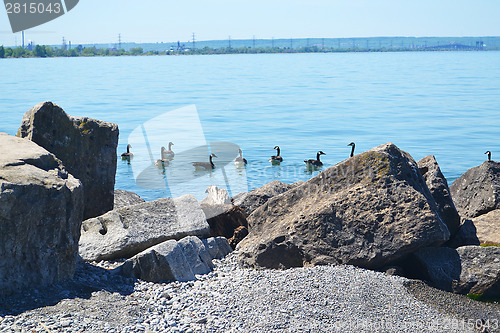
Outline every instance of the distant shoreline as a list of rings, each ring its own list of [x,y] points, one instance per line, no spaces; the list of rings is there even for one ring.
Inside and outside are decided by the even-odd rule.
[[[193,40],[187,41],[147,43],[123,42],[119,39],[118,43],[75,44],[64,39],[60,45],[40,45],[31,40],[26,46],[22,41],[22,46],[0,46],[0,58],[47,57],[110,56],[143,55],[198,55],[231,54],[292,53],[322,53],[387,52],[422,52],[445,51],[500,51],[500,36],[441,37],[375,37],[331,38],[306,38],[234,39],[230,37],[226,40],[195,40],[193,35]]]
[[[200,49],[186,49],[162,51],[149,51],[145,52],[141,47],[129,49],[131,50],[109,48],[83,47],[79,48],[65,49],[43,45],[37,45],[30,50],[20,46],[15,48],[0,46],[0,58],[43,58],[66,57],[99,57],[128,56],[193,55],[211,55],[234,54],[260,54],[325,53],[362,53],[385,52],[468,52],[499,51],[500,47],[489,48],[477,47],[479,48],[456,44],[416,48],[360,48],[356,47],[350,48],[327,48],[315,46],[298,48],[266,47],[253,48],[249,47],[229,48],[220,48],[216,49],[207,47]]]

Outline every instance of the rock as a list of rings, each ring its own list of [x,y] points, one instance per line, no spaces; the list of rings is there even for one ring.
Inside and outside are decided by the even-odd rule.
[[[243,209],[237,206],[229,205],[201,205],[207,219],[207,221],[210,227],[210,234],[212,237],[221,236],[228,238],[233,237],[235,229],[241,226],[247,227],[248,223],[246,218],[247,216]]]
[[[219,252],[219,248],[216,241],[214,237],[209,237],[211,238],[203,239],[202,240],[203,244],[209,253],[212,259],[213,258],[218,258]]]
[[[109,260],[120,258],[128,258],[150,247],[170,239],[180,239],[188,235],[203,237],[209,236],[209,227],[201,208],[195,197],[191,195],[185,195],[175,199],[164,198],[114,210],[96,218],[89,219],[83,222],[80,240],[80,254],[83,259],[89,261]]]
[[[436,202],[440,216],[445,224],[446,224],[451,235],[455,235],[460,227],[460,217],[456,209],[450,194],[450,192],[447,181],[442,173],[436,160],[433,155],[429,155],[418,161],[418,166],[423,176],[430,191]]]
[[[293,184],[289,184],[283,183],[279,181],[273,181],[261,187],[246,193],[239,193],[238,195],[234,196],[232,200],[233,204],[242,208],[249,215],[256,209],[265,203],[271,198],[275,196],[283,193],[295,187],[299,183]]]
[[[476,228],[472,220],[465,219],[463,223],[460,227],[458,231],[445,245],[445,246],[453,248],[457,248],[462,246],[473,245],[480,245],[480,242],[476,233]]]
[[[123,190],[118,189],[114,191],[114,208],[112,209],[117,209],[145,202],[145,200],[141,198],[138,194],[131,192]]]
[[[222,258],[226,256],[228,254],[232,252],[232,249],[229,244],[226,238],[222,237],[214,237],[215,240],[219,249],[219,252],[217,257],[214,258]]]
[[[195,280],[197,274],[205,274],[211,271],[214,267],[211,260],[215,258],[221,258],[227,254],[226,251],[229,246],[226,239],[222,237],[204,239],[202,240],[193,236],[189,236],[177,241],[173,240],[169,240],[152,247],[140,253],[129,259],[119,268],[122,275],[153,282],[163,282],[176,280],[183,281]]]
[[[461,259],[458,253],[455,249],[444,247],[434,248],[428,248],[420,249],[414,253],[412,258],[405,267],[405,272],[412,278],[416,278],[428,281],[436,288],[447,291],[452,291],[454,282],[455,281],[459,280],[461,271]]]
[[[5,295],[25,288],[42,287],[64,280],[72,278],[75,271],[78,252],[78,243],[83,212],[83,189],[80,181],[67,172],[60,160],[46,150],[30,141],[0,133],[0,206],[0,295]]]
[[[451,194],[458,212],[462,217],[473,218],[496,209],[500,209],[500,162],[492,161],[487,161],[479,166],[470,169],[456,180],[453,183],[450,187]]]
[[[453,290],[455,293],[470,294],[477,294],[482,295],[487,298],[500,298],[500,247],[465,246],[457,249],[461,262],[461,272],[459,281],[454,283]]]
[[[179,246],[181,247],[190,267],[194,274],[206,274],[212,270],[214,266],[211,260],[212,259],[209,252],[205,247],[202,242],[198,237],[192,236],[188,236],[178,241]]]
[[[411,264],[414,268],[418,268],[423,275],[418,277],[428,280],[434,286],[440,289],[462,294],[479,294],[487,297],[496,298],[500,297],[500,247],[495,247],[466,246],[454,249],[444,247],[438,248],[429,248],[420,250],[414,253],[414,257],[415,261]]]
[[[228,241],[232,249],[235,249],[238,243],[242,241],[248,234],[248,228],[244,226],[241,226],[237,228],[234,230],[233,238],[232,236]]]
[[[202,239],[203,244],[210,254],[211,258],[216,259],[220,259],[224,257],[232,251],[227,239],[223,237],[211,237],[206,239]]]
[[[116,151],[119,133],[118,126],[114,124],[84,117],[71,117],[61,108],[51,102],[44,102],[37,105],[24,114],[22,122],[17,134],[18,137],[26,138],[36,143],[55,155],[62,161],[69,173],[80,180],[83,184],[85,205],[84,214],[84,219],[101,215],[113,209],[113,202],[117,155]]]
[[[315,177],[292,189],[270,199],[248,217],[249,235],[238,244],[240,263],[244,266],[260,268],[283,268],[307,265],[336,263],[349,264],[376,269],[390,264],[398,259],[420,248],[440,245],[450,238],[449,231],[440,218],[435,201],[411,156],[389,143],[359,154],[325,170]]]
[[[480,243],[487,244],[493,244],[500,245],[500,209],[496,209],[485,214],[477,217],[472,220],[477,230],[477,236]]]
[[[120,268],[121,274],[127,277],[139,278],[146,281],[155,282],[164,282],[176,280],[181,281],[187,281],[194,280],[195,276],[185,256],[181,246],[174,240],[168,240],[144,251],[127,260]]]
[[[228,192],[224,189],[220,189],[216,186],[214,185],[210,185],[205,192],[209,195],[200,202],[200,204],[205,205],[231,205],[231,201]]]

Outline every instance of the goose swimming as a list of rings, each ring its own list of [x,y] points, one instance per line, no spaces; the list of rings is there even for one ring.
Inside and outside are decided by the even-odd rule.
[[[215,168],[215,166],[212,160],[213,157],[217,157],[216,155],[212,153],[209,157],[209,162],[192,162],[192,163],[196,170],[211,170]]]
[[[236,158],[234,162],[236,167],[240,166],[244,165],[243,166],[247,164],[247,160],[246,159],[242,157],[242,150],[240,149],[238,149],[239,155],[240,156]]]
[[[283,159],[280,155],[280,148],[279,146],[275,146],[273,149],[277,150],[277,155],[273,156],[272,155],[269,161],[270,162],[272,162],[274,164],[278,164],[283,161]]]
[[[165,151],[164,154],[163,158],[168,159],[174,159],[172,158],[176,155],[175,154],[171,149],[174,144],[171,142],[169,142],[168,146],[168,150]]]
[[[130,148],[132,148],[132,147],[129,143],[127,146],[127,151],[126,153],[122,153],[121,156],[122,160],[131,160],[129,159],[133,158],[133,153],[130,152]]]
[[[303,161],[306,163],[306,166],[311,166],[318,167],[323,165],[323,164],[320,160],[320,155],[327,155],[323,152],[322,151],[318,151],[316,160],[312,159],[306,160]]]
[[[485,154],[487,154],[488,160],[489,161],[491,161],[491,151],[486,151]]]
[[[169,166],[170,161],[166,158],[165,157],[166,148],[165,147],[161,147],[161,159],[156,160],[154,164],[158,169],[162,169],[167,166]]]
[[[352,148],[351,152],[350,157],[353,157],[354,156],[355,144],[356,143],[352,142],[346,146],[351,146]]]

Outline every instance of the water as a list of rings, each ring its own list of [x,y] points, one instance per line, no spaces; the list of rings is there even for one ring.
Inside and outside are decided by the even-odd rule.
[[[117,123],[120,129],[119,153],[125,152],[129,135],[140,125],[169,111],[190,105],[196,106],[206,142],[229,141],[239,145],[249,163],[245,170],[235,170],[231,163],[225,168],[231,178],[241,176],[250,190],[275,179],[290,183],[308,179],[318,173],[306,171],[303,160],[313,158],[319,149],[326,153],[322,158],[326,168],[347,158],[350,152],[349,142],[356,141],[356,153],[390,141],[407,151],[417,160],[429,154],[435,155],[449,184],[468,169],[481,163],[486,159],[485,150],[491,150],[494,158],[499,158],[500,94],[500,52],[406,52],[402,53],[352,53],[131,57],[26,59],[1,59],[0,66],[2,77],[0,84],[0,131],[15,134],[25,111],[39,102],[51,99],[73,116],[86,116]],[[118,160],[116,188],[134,191],[149,200],[172,194],[170,189],[144,189],[135,184],[132,164]],[[268,161],[275,145],[280,145],[285,162],[274,167]],[[180,184],[175,191],[194,192],[199,199],[204,195],[191,184]],[[217,183],[221,178],[201,174],[198,184]]]

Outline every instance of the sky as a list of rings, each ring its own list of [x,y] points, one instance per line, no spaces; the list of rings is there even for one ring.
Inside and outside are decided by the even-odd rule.
[[[140,1],[124,0],[80,0],[76,7],[64,15],[52,21],[25,31],[25,40],[50,45],[61,44],[63,37],[74,44],[117,43],[119,33],[123,42],[135,42],[140,43],[186,41],[191,40],[194,32],[196,40],[239,39],[298,38],[332,38],[397,36],[420,37],[431,37],[500,36],[500,0],[254,0],[250,1],[232,0],[213,0],[209,1],[193,0],[144,0]],[[5,9],[0,11],[0,45],[12,46],[21,44],[21,32],[13,35]]]

